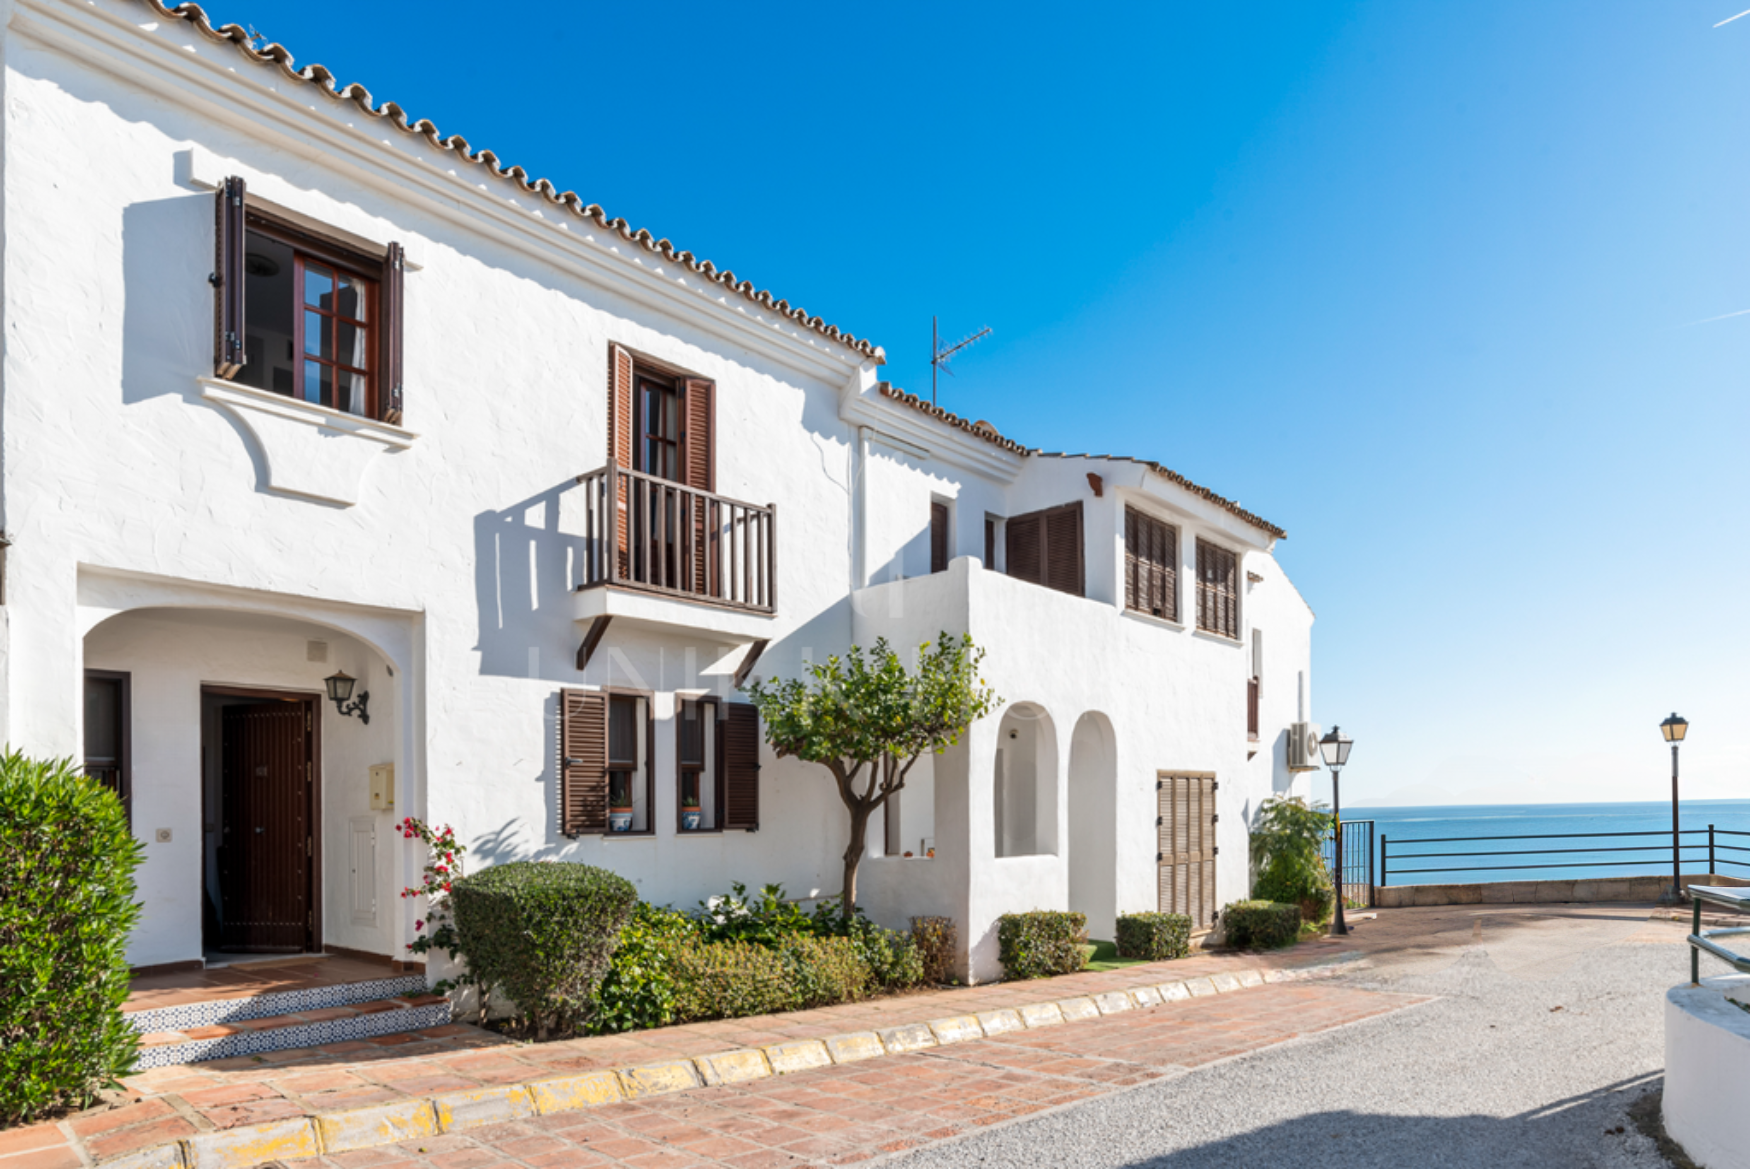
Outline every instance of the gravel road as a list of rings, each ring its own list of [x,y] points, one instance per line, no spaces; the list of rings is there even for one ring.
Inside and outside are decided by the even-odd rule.
[[[1476,924],[1438,946],[1373,955],[1370,967],[1341,977],[1345,985],[1439,996],[1427,1004],[1235,1059],[895,1159],[907,1169],[1048,1165],[1065,1169],[1128,1166],[1197,1169],[1207,1166],[1382,1167],[1598,1167],[1602,1169],[1662,1169],[1667,1163],[1627,1116],[1628,1105],[1661,1082],[1663,993],[1687,972],[1680,925],[1645,922],[1645,911],[1568,918],[1552,905],[1550,915],[1497,920],[1478,913]]]

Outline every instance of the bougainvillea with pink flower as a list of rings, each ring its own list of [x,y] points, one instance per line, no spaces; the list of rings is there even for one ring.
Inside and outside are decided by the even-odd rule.
[[[421,883],[404,889],[400,896],[405,899],[424,899],[424,913],[414,921],[417,937],[407,948],[415,955],[424,955],[435,949],[444,951],[453,961],[459,952],[448,896],[452,882],[463,875],[462,858],[468,849],[457,841],[454,829],[448,825],[438,828],[410,815],[398,825],[405,839],[422,841],[426,851]],[[468,982],[466,975],[437,983],[439,993]]]

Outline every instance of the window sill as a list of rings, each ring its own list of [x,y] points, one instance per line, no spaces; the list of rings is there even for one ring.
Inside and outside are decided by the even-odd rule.
[[[419,436],[403,428],[221,379],[206,377],[197,379],[203,399],[224,409],[242,428],[258,452],[258,490],[348,507],[358,503],[363,472],[378,453],[408,449]]]
[[[1194,636],[1223,645],[1241,649],[1243,644],[1238,638],[1198,627],[1192,631]]]
[[[615,832],[607,831],[596,834],[605,840],[616,840],[620,839],[633,840],[648,840],[656,838],[654,830],[647,829],[639,831]]]
[[[1173,619],[1159,617],[1133,609],[1125,608],[1120,611],[1124,617],[1142,622],[1147,624],[1180,632],[1185,630],[1185,625]]]

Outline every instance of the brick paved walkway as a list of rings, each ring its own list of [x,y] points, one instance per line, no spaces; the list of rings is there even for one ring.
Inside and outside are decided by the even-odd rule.
[[[0,1169],[74,1169],[141,1152],[185,1138],[375,1105],[389,1105],[446,1092],[691,1059],[735,1050],[916,1026],[940,1019],[1006,1011],[1028,1004],[1107,994],[1174,981],[1188,981],[1212,990],[1212,975],[1229,991],[1238,991],[1236,971],[1275,971],[1350,957],[1352,947],[1331,942],[1312,942],[1275,954],[1199,954],[1182,960],[1043,980],[929,992],[787,1014],[680,1026],[639,1033],[532,1045],[456,1023],[418,1033],[150,1070],[125,1081],[129,1100],[50,1124],[0,1134]],[[891,1056],[868,1066],[876,1076],[896,1061],[931,1069],[941,1067],[904,1056]],[[1071,1094],[1089,1089],[1078,1080],[1050,1091]],[[1074,1029],[1101,1026],[1101,1022],[1076,1023]],[[788,1075],[771,1084],[794,1084]],[[737,1091],[760,1092],[751,1084]],[[461,1164],[437,1169],[469,1169]]]
[[[328,1157],[311,1163],[324,1169],[546,1169],[618,1165],[650,1169],[727,1166],[739,1169],[853,1163],[944,1139],[1176,1074],[1214,1061],[1403,1008],[1423,1000],[1410,996],[1360,991],[1322,983],[1271,985],[1140,1011],[846,1066],[824,1068],[734,1085],[545,1116]]]

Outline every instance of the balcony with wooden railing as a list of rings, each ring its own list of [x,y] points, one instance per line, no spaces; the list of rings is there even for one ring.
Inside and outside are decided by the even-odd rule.
[[[774,614],[776,602],[775,504],[756,505],[687,486],[610,462],[606,467],[579,476],[585,519],[584,564],[579,592],[599,588],[628,590],[763,615]]]

